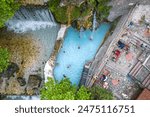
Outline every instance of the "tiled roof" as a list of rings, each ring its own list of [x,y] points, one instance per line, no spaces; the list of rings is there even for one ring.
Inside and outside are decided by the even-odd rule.
[[[150,100],[150,90],[149,90],[145,88],[138,97],[137,100]]]

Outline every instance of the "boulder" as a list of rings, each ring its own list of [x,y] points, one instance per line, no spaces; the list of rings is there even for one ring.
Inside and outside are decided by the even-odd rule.
[[[7,78],[11,78],[9,77],[13,76],[14,73],[19,71],[19,68],[17,64],[15,63],[10,63],[10,64],[6,70],[4,72],[0,73],[0,77]]]
[[[17,80],[20,85],[21,86],[25,86],[26,84],[26,80],[24,78],[20,77],[18,77]]]
[[[42,78],[39,76],[37,75],[30,75],[28,80],[28,84],[26,88],[26,93],[29,95],[33,95],[37,94],[37,89],[38,91],[42,81]]]
[[[39,88],[41,84],[42,78],[40,76],[36,75],[30,75],[28,81],[28,87],[37,88]]]

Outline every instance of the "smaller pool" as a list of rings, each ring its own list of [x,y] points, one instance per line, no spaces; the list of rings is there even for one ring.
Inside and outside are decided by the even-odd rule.
[[[107,23],[102,23],[95,32],[91,32],[90,30],[82,31],[84,32],[79,32],[75,29],[71,27],[69,28],[68,29],[64,40],[63,45],[60,51],[57,56],[56,64],[54,70],[54,75],[55,79],[59,81],[65,76],[69,78],[70,78],[71,82],[74,84],[78,85],[80,80],[83,68],[86,62],[93,59],[96,53],[104,38],[110,27],[111,26]]]

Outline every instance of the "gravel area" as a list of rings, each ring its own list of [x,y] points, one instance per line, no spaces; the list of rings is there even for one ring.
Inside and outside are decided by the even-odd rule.
[[[26,81],[28,81],[29,75],[38,75],[42,77],[44,81],[44,70],[45,64],[48,60],[53,49],[57,35],[58,29],[59,31],[59,26],[54,26],[56,27],[48,28],[44,29],[30,32],[31,33],[21,34],[16,34],[12,32],[9,32],[5,30],[1,30],[0,37],[0,47],[5,48],[7,48],[10,53],[11,56],[10,61],[16,63],[19,67],[19,72],[12,77],[11,77],[9,81],[8,81],[10,85],[4,88],[5,87],[1,87],[0,89],[0,92],[6,94],[15,94],[19,95],[20,94],[24,94],[25,89],[25,85],[24,87],[20,86],[16,79],[16,78],[20,77],[25,78]]]

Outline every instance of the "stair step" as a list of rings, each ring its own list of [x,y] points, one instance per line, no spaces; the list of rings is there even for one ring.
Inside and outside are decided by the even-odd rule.
[[[132,75],[136,69],[138,65],[139,66],[141,63],[139,60],[134,67],[132,69],[129,74]]]
[[[145,87],[148,87],[150,84],[150,78],[145,85]]]
[[[150,74],[144,79],[145,80],[141,83],[145,86],[148,81],[150,78]]]
[[[142,64],[138,64],[140,65],[136,67],[138,68],[136,68],[132,75],[135,76],[138,71],[141,70],[142,66]]]

